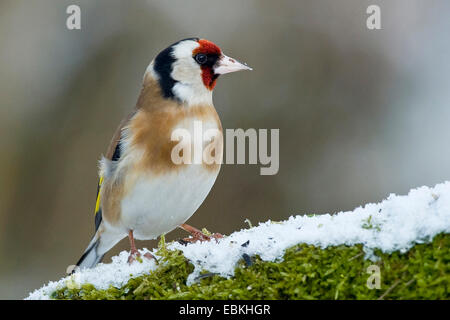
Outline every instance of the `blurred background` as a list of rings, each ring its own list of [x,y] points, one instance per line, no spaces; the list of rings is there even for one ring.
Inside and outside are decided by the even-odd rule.
[[[275,176],[259,176],[259,165],[224,165],[215,185],[204,203],[188,223],[226,234],[245,227],[246,217],[254,224],[268,219],[281,220],[297,214],[338,212],[383,199],[391,193],[405,194],[413,187],[435,184],[450,179],[450,92],[449,88],[450,58],[450,1],[363,1],[359,0],[283,1],[121,1],[1,0],[0,8],[0,298],[22,298],[48,281],[62,278],[68,265],[76,262],[87,245],[94,230],[94,207],[97,184],[97,164],[119,122],[135,106],[144,70],[158,52],[177,40],[192,36],[207,38],[221,46],[225,53],[248,63],[255,71],[221,77],[215,91],[214,100],[224,128],[280,128],[280,170]],[[371,3],[381,6],[382,30],[368,30],[366,9]],[[81,6],[81,30],[68,30],[66,9],[71,3]],[[129,247],[124,239],[105,259]],[[170,240],[186,236],[180,230],[166,236]],[[154,247],[155,241],[138,241],[139,246]]]

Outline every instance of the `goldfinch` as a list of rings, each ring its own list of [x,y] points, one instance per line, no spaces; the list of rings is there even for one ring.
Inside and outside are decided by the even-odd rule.
[[[147,68],[143,80],[143,85],[135,109],[121,123],[113,137],[106,154],[100,161],[99,181],[95,211],[95,234],[76,266],[82,268],[91,268],[101,261],[104,255],[123,238],[128,236],[131,248],[128,262],[132,263],[140,254],[135,245],[134,239],[145,240],[154,239],[179,227],[191,233],[193,240],[209,240],[210,238],[195,228],[185,224],[200,206],[210,191],[218,175],[221,166],[220,162],[197,163],[193,162],[175,163],[173,159],[173,150],[177,143],[173,138],[174,129],[183,129],[190,133],[194,131],[195,123],[200,121],[204,129],[216,129],[217,134],[210,139],[215,141],[215,155],[221,160],[223,149],[222,130],[221,123],[212,102],[212,93],[219,75],[242,70],[252,70],[248,66],[224,55],[219,47],[208,40],[196,38],[189,38],[177,42],[160,52]],[[149,253],[146,258],[154,258]]]

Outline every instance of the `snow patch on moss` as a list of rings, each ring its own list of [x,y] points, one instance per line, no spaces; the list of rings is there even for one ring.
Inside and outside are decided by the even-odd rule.
[[[194,270],[187,279],[188,284],[193,284],[203,271],[214,273],[226,278],[232,277],[239,260],[246,256],[259,256],[262,261],[276,262],[281,261],[287,249],[299,244],[306,244],[321,248],[343,245],[361,244],[367,259],[376,260],[375,249],[387,253],[398,251],[403,254],[416,244],[432,241],[435,235],[442,233],[450,233],[450,182],[437,185],[433,188],[423,187],[411,190],[407,196],[397,196],[392,194],[385,200],[377,204],[369,204],[351,211],[334,214],[293,216],[282,222],[268,221],[252,228],[239,231],[217,241],[191,244],[186,246],[178,243],[172,243],[167,246],[167,250],[180,250],[193,266]],[[153,261],[144,260],[128,266],[127,259],[128,253],[123,251],[109,264],[100,264],[91,270],[82,270],[73,275],[47,285],[31,293],[27,299],[49,299],[56,290],[66,287],[89,284],[98,289],[113,287],[120,288],[131,278],[150,273],[158,268]],[[158,249],[153,249],[152,253],[158,256]]]

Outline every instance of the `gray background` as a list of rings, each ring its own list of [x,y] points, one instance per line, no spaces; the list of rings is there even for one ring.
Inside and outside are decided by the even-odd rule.
[[[152,58],[166,46],[184,37],[197,36],[214,41],[229,55],[249,63],[255,71],[220,77],[213,99],[225,128],[280,128],[280,171],[276,176],[260,176],[258,165],[224,165],[210,196],[189,222],[193,225],[225,234],[244,227],[244,219],[249,218],[255,224],[260,221],[285,219],[293,214],[338,212],[381,200],[391,193],[405,194],[412,187],[437,184],[450,178],[449,123],[449,6],[448,1],[222,1],[9,1],[1,0],[0,9],[0,298],[22,298],[45,282],[60,279],[68,265],[77,261],[93,233],[93,215],[97,178],[97,163],[121,118],[135,105],[143,73]],[[77,3],[82,9],[82,31],[66,30],[66,6]],[[379,4],[382,11],[382,30],[371,31],[366,28],[366,9],[369,4]],[[124,240],[107,257],[129,247]],[[171,239],[186,235],[178,230],[167,236]],[[151,247],[156,243],[149,241],[137,245]]]

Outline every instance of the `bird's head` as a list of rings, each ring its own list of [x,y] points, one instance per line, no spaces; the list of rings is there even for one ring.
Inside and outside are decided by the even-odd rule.
[[[212,103],[212,91],[216,84],[217,78],[222,74],[243,70],[252,70],[250,67],[238,61],[223,54],[220,48],[212,42],[205,39],[193,38],[185,39],[173,44],[159,53],[149,66],[147,70],[158,82],[165,98],[169,98],[176,99],[190,105],[205,103]]]

